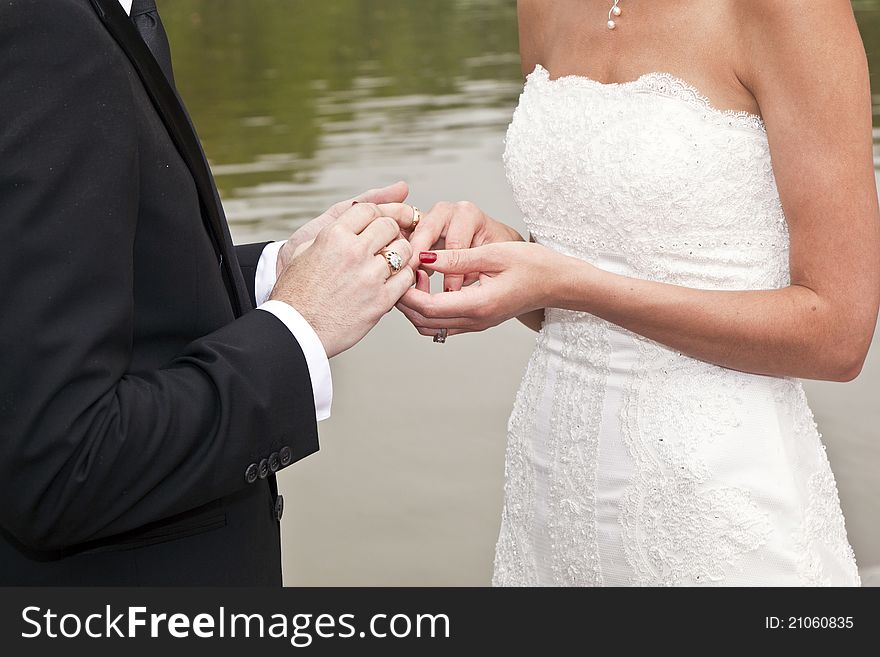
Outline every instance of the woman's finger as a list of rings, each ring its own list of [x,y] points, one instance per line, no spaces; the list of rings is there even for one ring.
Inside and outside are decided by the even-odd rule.
[[[497,243],[468,249],[428,251],[419,252],[420,265],[430,271],[436,271],[446,274],[459,274],[463,275],[487,273],[495,273],[504,269],[502,254],[505,246]]]
[[[474,273],[465,275],[463,287],[466,287],[472,285],[480,280],[480,273]]]
[[[475,204],[467,202],[455,203],[452,219],[449,223],[446,234],[444,249],[448,250],[469,249],[473,244],[473,239],[482,222],[483,214]],[[449,273],[444,275],[444,291],[449,292],[461,290],[465,277],[457,273]]]
[[[475,321],[482,317],[486,302],[486,296],[481,288],[465,288],[458,292],[442,292],[438,294],[430,294],[414,288],[406,292],[400,301],[404,306],[418,313],[426,319],[449,320],[448,321],[465,319]]]
[[[424,214],[419,224],[410,236],[410,241],[413,245],[414,253],[436,248],[445,247],[445,238],[448,227],[453,215],[453,205],[445,202],[436,204],[428,213]],[[412,264],[417,269],[420,263],[415,259]]]
[[[398,303],[396,307],[418,329],[423,329],[435,332],[442,329],[454,330],[475,330],[478,324],[474,319],[464,317],[449,319],[428,319],[404,305]]]
[[[452,293],[446,293],[430,294],[418,289],[411,289],[401,298],[402,303],[427,318],[436,319],[449,319],[467,317],[477,317],[485,302],[485,296],[482,292],[482,288],[475,288],[471,287]]]
[[[447,338],[458,335],[477,332],[479,329],[452,329],[447,331]],[[437,329],[431,329],[416,327],[418,332],[423,336],[433,338],[437,335]]]
[[[426,319],[416,311],[399,301],[398,302],[395,307],[417,328],[425,328]]]
[[[415,289],[430,294],[430,278],[427,273],[421,270],[416,270],[416,282]]]

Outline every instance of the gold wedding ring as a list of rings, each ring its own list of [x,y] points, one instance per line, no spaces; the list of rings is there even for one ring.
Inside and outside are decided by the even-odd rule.
[[[420,210],[416,207],[412,205],[413,213],[413,217],[411,225],[409,230],[415,230],[422,218],[422,214]]]
[[[400,272],[403,267],[404,263],[402,256],[395,251],[387,249],[382,249],[380,253],[385,259],[390,271],[390,275],[392,276]]]

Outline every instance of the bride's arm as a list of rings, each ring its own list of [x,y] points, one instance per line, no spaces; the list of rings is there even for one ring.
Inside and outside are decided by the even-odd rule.
[[[518,316],[517,319],[524,325],[534,331],[539,332],[541,329],[545,320],[545,316],[546,308],[540,308]],[[534,243],[534,238],[530,237],[529,242]]]
[[[763,291],[705,291],[619,276],[532,244],[496,244],[469,251],[440,252],[436,263],[423,265],[441,271],[482,271],[481,285],[455,293],[430,296],[412,289],[400,304],[413,323],[427,332],[446,327],[451,333],[479,330],[538,308],[555,307],[588,312],[696,358],[730,368],[761,374],[846,381],[859,374],[871,342],[880,304],[880,223],[872,156],[870,92],[866,62],[849,4],[838,0],[827,3],[800,3],[798,12],[783,12],[783,3],[750,3],[758,20],[751,45],[759,55],[750,85],[761,107],[769,135],[776,178],[789,225],[791,285],[783,289]]]
[[[437,251],[437,261],[422,266],[445,273],[481,270],[481,284],[455,292],[432,295],[416,288],[406,293],[398,306],[423,335],[434,335],[439,328],[449,328],[449,335],[483,330],[547,306],[588,312],[688,355],[729,368],[760,374],[841,381],[850,381],[859,374],[869,347],[877,315],[875,263],[866,267],[863,277],[855,273],[846,286],[797,284],[775,291],[717,291],[699,290],[616,275],[532,243],[505,243],[458,251]]]

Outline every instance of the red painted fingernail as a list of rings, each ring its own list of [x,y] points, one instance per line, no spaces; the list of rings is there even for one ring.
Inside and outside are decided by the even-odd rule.
[[[424,264],[429,264],[433,263],[437,261],[437,254],[432,252],[420,252],[420,262]]]
[[[452,289],[450,288],[445,288],[445,292],[452,292]]]
[[[359,204],[359,201],[356,200],[352,202],[352,206]]]

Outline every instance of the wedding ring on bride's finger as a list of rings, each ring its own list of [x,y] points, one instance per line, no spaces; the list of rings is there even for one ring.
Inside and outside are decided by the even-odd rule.
[[[439,344],[445,344],[447,340],[448,334],[448,329],[444,328],[439,330],[433,338],[433,342]]]
[[[383,249],[379,252],[385,259],[390,271],[390,277],[400,272],[404,265],[404,261],[401,255],[395,251],[388,249]]]
[[[415,230],[422,218],[422,214],[420,210],[416,207],[412,205],[413,212],[413,216],[411,225],[409,230]]]

